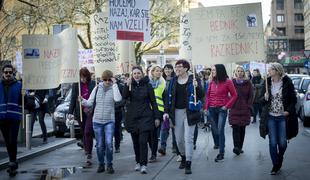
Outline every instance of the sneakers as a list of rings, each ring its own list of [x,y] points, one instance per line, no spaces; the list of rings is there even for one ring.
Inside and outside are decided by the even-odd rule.
[[[147,167],[144,165],[142,165],[141,168],[140,172],[142,173],[140,174],[147,174]]]
[[[179,166],[179,169],[184,169],[186,165],[186,157],[185,156],[181,156],[181,162]]]
[[[107,168],[107,173],[110,174],[114,174],[115,171],[114,170],[112,165],[108,165]]]
[[[216,158],[215,157],[215,162],[220,162],[224,161],[224,155],[222,154],[218,154]]]
[[[91,166],[92,164],[92,160],[91,162],[92,158],[92,155],[91,154],[87,154],[86,157],[86,166]]]
[[[140,171],[141,167],[139,163],[136,163],[135,168],[134,167],[135,171]]]
[[[84,147],[83,143],[79,141],[78,143],[77,141],[77,146],[78,146],[83,149]]]
[[[234,152],[237,156],[240,155],[241,151],[240,149],[235,147],[234,149],[233,147],[233,154]]]
[[[178,157],[176,161],[179,162],[183,161],[182,160],[182,159],[181,155],[178,155]]]
[[[101,173],[105,171],[105,166],[103,165],[99,165],[98,170],[97,168],[97,173]]]
[[[278,173],[280,169],[278,165],[274,165],[270,173],[270,175],[276,175]]]
[[[116,148],[114,152],[116,153],[120,153],[120,149],[118,148]]]
[[[219,146],[215,145],[214,145],[213,149],[219,149]]]
[[[166,154],[166,150],[162,148],[161,147],[158,151],[158,153],[159,153],[163,156],[167,155]]]
[[[191,167],[191,161],[186,161],[185,168],[185,174],[192,174]]]
[[[152,163],[156,161],[156,156],[152,155],[150,159],[149,158],[149,163]]]

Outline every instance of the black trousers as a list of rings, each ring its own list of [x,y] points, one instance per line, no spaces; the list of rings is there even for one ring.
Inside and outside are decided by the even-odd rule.
[[[47,138],[47,130],[44,120],[46,112],[46,111],[39,108],[38,109],[31,111],[32,120],[31,121],[31,130],[33,134],[33,129],[36,118],[37,114],[38,116],[39,123],[42,131],[42,134],[43,138]]]
[[[12,162],[16,162],[17,150],[17,139],[19,130],[20,122],[21,121],[7,120],[0,120],[0,129],[4,138],[4,139],[9,157],[9,161]]]
[[[194,133],[194,144],[195,146],[197,141],[198,135],[198,126],[196,123]]]
[[[121,128],[122,116],[122,112],[115,112],[115,125],[114,134],[115,146],[114,144],[115,149],[119,149],[120,147],[121,136],[122,132]]]
[[[142,131],[144,132],[139,132],[131,133],[131,135],[133,143],[134,148],[135,156],[136,163],[138,163],[141,165],[145,165],[146,167],[147,163],[148,151],[147,143],[150,133],[150,131]]]
[[[152,156],[155,156],[156,158],[157,154],[158,146],[160,134],[161,124],[160,126],[156,128],[155,126],[154,130],[151,131],[148,138],[148,143],[151,150]]]
[[[245,129],[246,127],[244,126],[232,125],[233,131],[233,139],[234,147],[236,148],[240,148],[238,149],[242,150],[244,141],[245,133]]]
[[[260,103],[254,103],[253,106],[253,121],[256,122],[257,118],[258,113],[259,115],[259,117],[262,113],[262,104]]]

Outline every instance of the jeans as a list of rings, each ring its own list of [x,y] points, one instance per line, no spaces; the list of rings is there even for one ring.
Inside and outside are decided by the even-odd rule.
[[[131,133],[131,135],[133,143],[134,148],[135,156],[136,163],[138,163],[141,165],[147,165],[147,161],[148,151],[147,142],[151,132],[149,131],[142,131],[144,132],[139,132]]]
[[[286,120],[284,116],[281,116],[277,117],[269,115],[268,120],[268,129],[269,141],[269,145],[270,155],[274,166],[279,164],[279,157],[282,159],[287,147],[286,130]]]
[[[177,145],[180,155],[184,156],[185,154],[186,158],[186,161],[190,161],[192,160],[193,152],[193,148],[195,125],[189,126],[188,123],[186,111],[186,109],[176,109],[175,112],[175,133]]]
[[[214,139],[216,142],[217,143],[218,141],[219,149],[219,154],[220,154],[224,155],[225,143],[225,126],[227,115],[227,110],[220,109],[222,108],[220,107],[210,107],[209,110],[211,121],[213,121],[214,125],[211,125],[211,128],[213,128],[214,134]]]
[[[17,150],[17,140],[19,129],[20,121],[8,120],[0,120],[0,129],[2,133],[6,146],[7,151],[9,156],[9,161],[12,162],[16,162]]]
[[[167,143],[167,140],[169,136],[169,129],[167,129],[161,128],[160,137],[160,141],[161,147],[160,145],[161,149],[167,150],[166,149]],[[163,125],[165,123],[162,123],[162,127]]]
[[[105,124],[101,124],[99,123],[93,122],[93,127],[95,135],[96,142],[97,158],[98,156],[99,165],[105,166],[105,156],[106,154],[107,163],[108,167],[110,165],[112,165],[113,155],[113,142],[114,126],[114,122],[110,122]]]

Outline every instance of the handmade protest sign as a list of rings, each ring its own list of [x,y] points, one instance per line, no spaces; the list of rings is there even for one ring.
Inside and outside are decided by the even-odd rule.
[[[91,49],[80,49],[78,53],[79,57],[79,64],[81,68],[84,67],[88,68],[89,71],[93,73],[95,72],[94,61],[93,54],[93,50]]]
[[[210,7],[191,9],[190,12],[191,42],[192,46],[192,58],[194,64],[206,64],[225,63],[255,60],[265,60],[265,55],[264,38],[262,16],[261,3],[252,3],[246,4],[224,6]]]
[[[96,13],[91,16],[91,36],[93,48],[93,52],[95,69],[95,76],[99,78],[101,77],[103,71],[106,70],[110,70],[115,73],[118,72],[118,63],[115,54],[115,45],[114,41],[110,41],[108,31],[109,31],[108,26],[108,13],[106,9],[105,11],[100,13]]]
[[[181,59],[185,59],[189,61],[193,60],[192,59],[192,47],[190,41],[191,34],[190,25],[189,13],[187,12],[182,12],[180,18],[180,41],[179,58]]]
[[[120,68],[120,72],[121,74],[125,73],[129,73],[130,72],[132,67],[136,65],[135,54],[134,50],[134,46],[132,42],[128,41],[118,41],[117,44],[117,58],[119,59],[120,65],[119,63]]]
[[[149,9],[149,0],[133,0],[127,1],[113,0],[109,0],[109,32],[111,40],[123,40],[136,41],[149,42],[151,39],[150,30],[151,32]]]
[[[57,35],[22,35],[23,59],[23,89],[50,89],[58,87],[60,83],[69,83],[78,82],[78,72],[77,45],[77,41],[76,30],[71,28],[64,31],[64,32]]]

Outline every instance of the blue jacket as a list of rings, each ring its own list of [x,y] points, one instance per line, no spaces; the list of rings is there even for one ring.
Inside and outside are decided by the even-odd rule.
[[[21,97],[21,93],[22,85],[20,82],[16,81],[9,85],[8,93],[6,96],[5,92],[5,88],[2,79],[0,82],[0,121],[3,120],[22,120],[22,108],[20,103]]]

